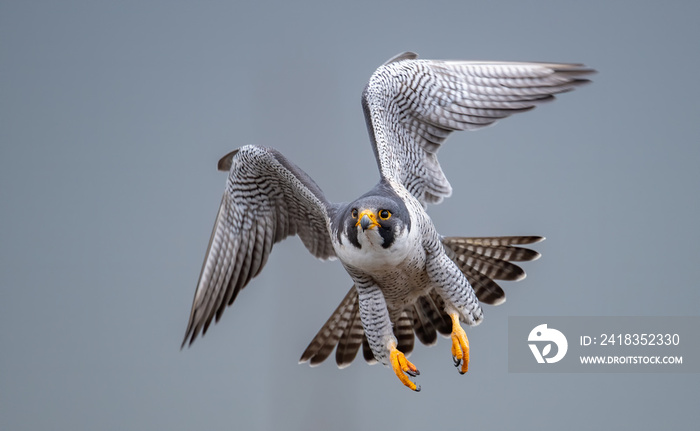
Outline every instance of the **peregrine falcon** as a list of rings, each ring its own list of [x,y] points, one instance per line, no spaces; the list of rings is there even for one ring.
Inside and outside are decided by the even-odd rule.
[[[336,362],[341,368],[351,364],[362,345],[364,359],[390,366],[403,384],[416,392],[421,389],[410,379],[420,373],[406,357],[414,348],[414,333],[424,345],[435,344],[438,333],[452,338],[452,358],[461,375],[468,371],[469,343],[461,322],[472,327],[483,320],[482,303],[497,305],[505,301],[505,293],[494,280],[520,280],[526,276],[523,270],[511,262],[536,260],[540,254],[522,246],[543,240],[537,236],[483,237],[443,237],[426,212],[427,204],[438,204],[453,191],[438,162],[437,151],[452,131],[481,129],[511,114],[523,112],[590,81],[582,77],[595,71],[578,64],[422,60],[409,51],[390,59],[373,73],[362,95],[362,107],[381,178],[374,188],[350,203],[332,203],[309,176],[275,149],[249,145],[237,149],[220,159],[218,169],[229,173],[193,300],[191,312],[182,346],[193,342],[200,332],[205,334],[213,319],[217,321],[241,291],[264,267],[274,244],[291,235],[298,235],[311,254],[320,259],[338,259],[352,279],[353,286],[301,356],[300,362],[321,363],[336,349]]]

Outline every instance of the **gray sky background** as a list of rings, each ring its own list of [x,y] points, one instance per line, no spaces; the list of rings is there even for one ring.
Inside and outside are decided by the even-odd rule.
[[[458,1],[402,2],[153,2],[0,2],[0,430],[21,430],[440,429],[510,429],[686,428],[697,421],[698,374],[508,374],[507,369],[507,319],[519,315],[698,315],[700,172],[699,2],[649,2],[607,1],[487,2]],[[467,330],[473,354],[469,373],[461,377],[453,367],[447,338],[430,348],[418,344],[411,360],[422,370],[420,395],[404,389],[390,370],[359,361],[341,371],[330,361],[317,368],[296,364],[303,350],[342,298],[352,282],[339,264],[315,261],[296,237],[277,245],[263,273],[250,284],[217,325],[189,349],[179,350],[196,282],[226,177],[214,169],[220,156],[243,144],[273,145],[310,174],[333,201],[353,200],[374,184],[378,177],[360,106],[360,92],[376,66],[405,49],[417,52],[424,58],[581,62],[598,70],[594,84],[484,130],[454,135],[440,153],[442,165],[455,190],[452,198],[428,210],[444,235],[545,235],[541,260],[525,265],[527,280],[504,285],[509,300],[500,307],[486,307],[484,324]]]

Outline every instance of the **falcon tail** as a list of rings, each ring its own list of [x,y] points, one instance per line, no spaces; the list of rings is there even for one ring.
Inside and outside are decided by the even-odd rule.
[[[510,262],[530,261],[538,259],[541,255],[533,250],[516,246],[527,244],[538,243],[546,238],[535,236],[505,236],[503,237],[444,237],[442,241],[447,254],[465,275],[475,292],[480,302],[492,305],[498,305],[505,302],[505,294],[501,287],[493,280],[502,280],[515,281],[522,280],[526,275],[523,269]]]
[[[327,359],[333,350],[338,346],[336,353],[336,362],[341,368],[350,364],[356,355],[360,347],[366,340],[360,318],[358,302],[358,295],[354,284],[339,305],[313,339],[300,358],[300,363],[309,362],[312,367],[318,365]]]
[[[312,367],[318,365],[327,359],[335,348],[336,352],[336,363],[339,368],[344,368],[351,364],[362,346],[363,356],[366,361],[371,364],[376,362],[365,336],[360,318],[357,292],[354,285],[341,303],[313,339],[302,355],[300,363],[309,362]],[[432,346],[437,340],[437,332],[448,337],[452,330],[452,323],[450,317],[444,311],[444,302],[437,292],[433,291],[429,294],[422,296],[414,305],[402,311],[398,319],[394,324],[394,334],[398,343],[396,348],[407,356],[413,351],[415,339],[414,333],[423,344]]]

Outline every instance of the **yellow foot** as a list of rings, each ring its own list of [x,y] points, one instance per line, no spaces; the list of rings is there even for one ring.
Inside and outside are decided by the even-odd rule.
[[[469,343],[465,332],[460,324],[458,313],[451,313],[450,315],[453,325],[451,336],[452,342],[452,354],[454,363],[456,367],[460,367],[459,370],[460,374],[464,374],[468,371],[469,359]]]
[[[411,381],[406,374],[410,375],[411,377],[415,377],[420,374],[417,368],[412,363],[408,361],[403,353],[397,350],[395,346],[392,346],[390,352],[390,361],[395,374],[404,385],[414,391],[419,392],[421,388]]]

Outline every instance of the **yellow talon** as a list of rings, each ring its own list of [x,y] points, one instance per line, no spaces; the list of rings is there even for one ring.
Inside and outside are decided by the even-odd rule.
[[[451,313],[450,315],[453,325],[451,336],[452,342],[452,355],[456,367],[461,366],[459,370],[460,374],[464,374],[468,371],[469,359],[469,343],[465,332],[460,324],[458,313]]]
[[[396,375],[403,384],[414,391],[419,392],[421,388],[411,381],[406,374],[408,374],[414,377],[420,374],[417,368],[410,362],[406,359],[405,355],[393,346],[392,345],[390,352],[390,361],[393,369]]]

